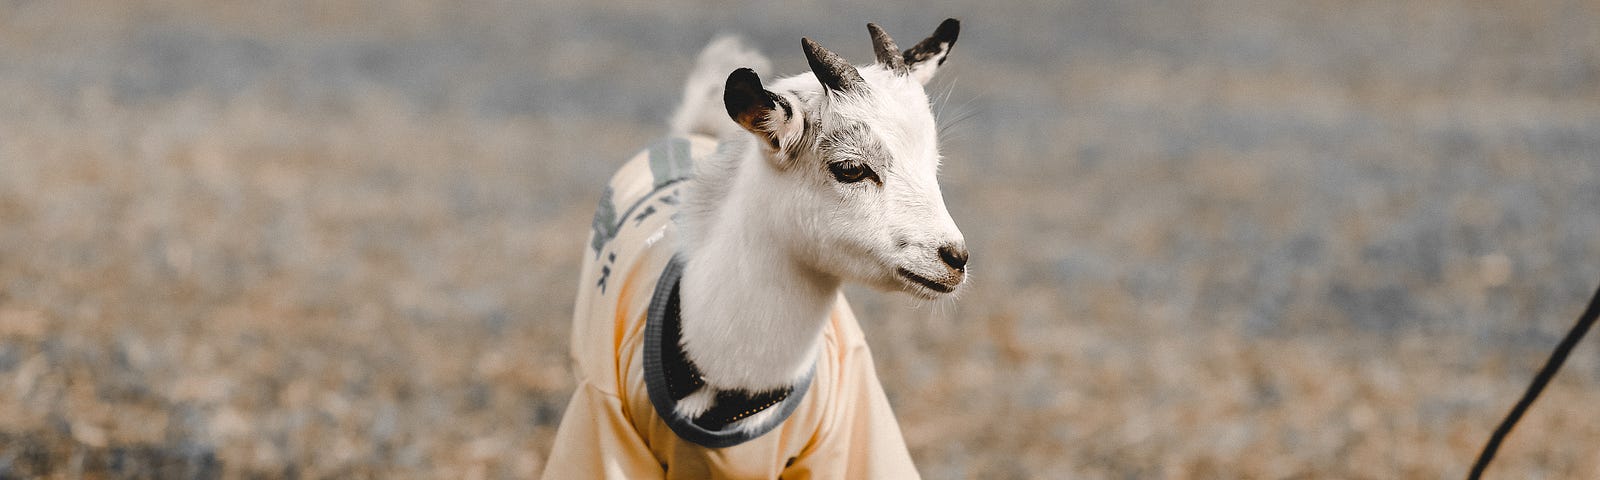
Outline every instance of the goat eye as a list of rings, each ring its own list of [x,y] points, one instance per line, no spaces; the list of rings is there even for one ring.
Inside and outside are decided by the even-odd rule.
[[[860,163],[844,162],[835,162],[828,165],[829,170],[836,180],[842,183],[855,183],[870,178],[875,178],[876,176],[872,170],[864,164]]]

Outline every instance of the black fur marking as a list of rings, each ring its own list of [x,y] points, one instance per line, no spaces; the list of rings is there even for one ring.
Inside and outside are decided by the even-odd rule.
[[[791,119],[793,116],[793,111],[789,102],[784,98],[769,91],[767,93],[776,104],[779,107],[783,110],[785,120]]]
[[[814,123],[805,119],[801,119],[803,130],[800,138],[789,149],[786,153],[788,162],[792,165],[802,152],[806,150],[811,140]]]
[[[807,119],[803,124],[802,141],[807,142],[814,142],[815,139],[814,134],[815,131],[820,129],[820,120],[813,120]]]
[[[911,69],[920,63],[937,58],[936,66],[943,64],[959,35],[959,21],[953,18],[943,21],[932,35],[904,52],[904,61]]]
[[[725,83],[724,96],[724,104],[729,116],[748,129],[752,123],[745,121],[757,113],[776,108],[771,95],[763,89],[758,75],[752,70],[748,68],[741,68],[732,72]]]
[[[793,164],[803,152],[807,151],[815,144],[814,131],[820,129],[820,121],[807,118],[801,118],[802,128],[801,136],[792,144],[786,153],[789,163]]]
[[[724,94],[724,105],[730,117],[748,131],[759,134],[765,139],[773,150],[779,149],[778,140],[762,121],[777,108],[779,102],[784,102],[787,111],[787,103],[780,97],[764,89],[757,74],[749,68],[740,68],[731,73],[725,85]]]

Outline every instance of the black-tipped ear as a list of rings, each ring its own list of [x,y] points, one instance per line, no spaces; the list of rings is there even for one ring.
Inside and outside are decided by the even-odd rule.
[[[856,68],[837,55],[821,46],[808,38],[802,38],[802,46],[814,74],[827,89],[837,91],[849,91],[857,88],[865,83]]]
[[[904,52],[903,58],[913,77],[917,78],[921,83],[926,84],[946,59],[958,37],[960,25],[958,20],[951,18],[941,23],[932,35]]]
[[[764,89],[758,75],[750,68],[739,68],[731,73],[726,81],[723,98],[726,110],[733,120],[747,130],[766,140],[770,147],[777,149],[779,145],[777,131],[790,120],[794,113],[788,101]]]

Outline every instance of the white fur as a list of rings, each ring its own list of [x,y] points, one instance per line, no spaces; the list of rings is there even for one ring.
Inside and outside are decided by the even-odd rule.
[[[695,418],[707,411],[713,406],[717,392],[712,389],[701,388],[679,400],[674,407],[676,413],[681,416],[687,418]]]
[[[686,88],[685,103],[674,117],[674,132],[717,134],[722,143],[716,154],[697,163],[694,177],[686,189],[679,250],[686,262],[681,288],[682,336],[685,353],[700,369],[708,384],[721,390],[761,391],[788,386],[808,372],[821,346],[821,335],[843,282],[850,281],[930,299],[947,295],[901,276],[900,268],[955,290],[965,282],[965,271],[947,266],[937,251],[945,245],[964,247],[964,239],[946,209],[936,177],[940,159],[934,118],[923,85],[937,67],[937,61],[914,66],[909,75],[876,64],[857,68],[867,87],[853,92],[826,91],[811,72],[766,82],[762,87],[788,101],[797,112],[791,119],[769,114],[763,126],[778,133],[776,150],[728,118],[721,102],[722,81],[731,70],[727,52],[738,52],[735,60],[765,67],[766,62],[730,38],[719,39],[706,49]],[[883,182],[840,183],[829,173],[828,163],[843,160],[865,162]],[[841,136],[825,151],[820,138],[847,130],[861,133]]]

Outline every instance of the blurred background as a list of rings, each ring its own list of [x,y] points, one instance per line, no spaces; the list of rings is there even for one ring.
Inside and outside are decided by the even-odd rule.
[[[876,20],[908,46],[949,16],[964,21],[959,45],[931,89],[947,133],[944,195],[973,252],[973,285],[959,300],[927,305],[874,291],[850,290],[913,456],[928,478],[1458,478],[1600,280],[1600,9],[1592,0],[1468,1],[942,1],[877,6],[802,0],[753,5],[712,2],[143,1],[0,1],[0,477],[537,477],[573,384],[565,359],[578,264],[600,189],[615,167],[662,133],[694,55],[717,32],[740,32],[767,51],[784,75],[807,70],[797,39],[808,35],[857,63],[873,58],[864,23]],[[1589,338],[1510,439],[1491,473],[1507,478],[1600,478],[1600,353]]]

